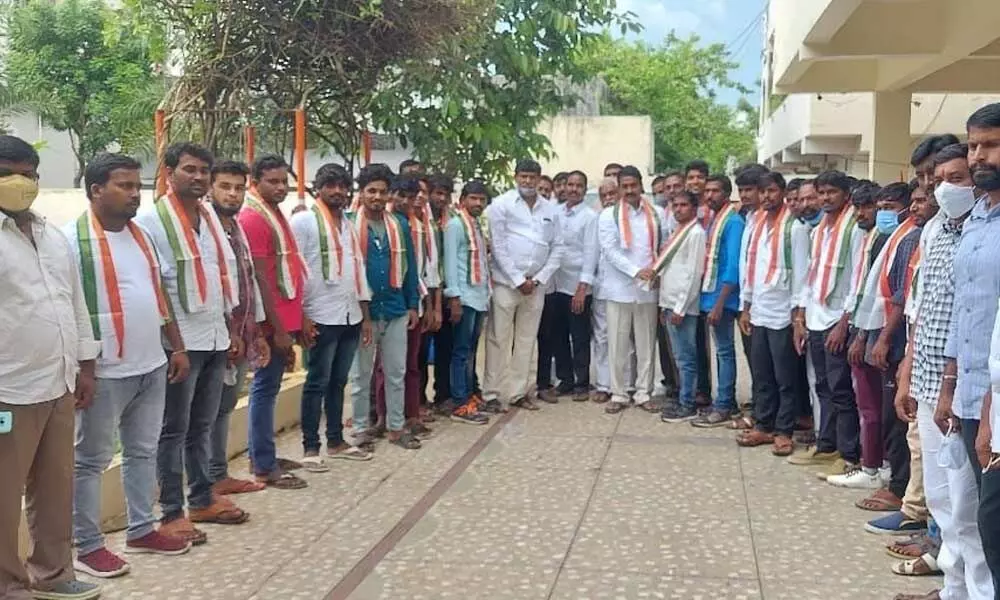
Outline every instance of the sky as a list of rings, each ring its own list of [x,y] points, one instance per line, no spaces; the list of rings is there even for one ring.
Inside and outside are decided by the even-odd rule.
[[[734,79],[756,90],[756,81],[760,78],[763,22],[762,13],[767,0],[698,0],[694,2],[681,0],[618,0],[619,9],[635,13],[637,21],[645,27],[640,34],[629,35],[653,43],[659,43],[672,29],[680,38],[695,33],[706,43],[720,42],[729,46],[734,61],[741,65],[733,74]],[[733,104],[738,98],[738,94],[731,92],[720,93],[720,99]],[[757,92],[747,98],[755,105],[760,102]]]

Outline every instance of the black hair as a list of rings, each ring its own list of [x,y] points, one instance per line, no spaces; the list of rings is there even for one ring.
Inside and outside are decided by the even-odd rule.
[[[567,181],[570,176],[576,175],[582,177],[584,186],[585,189],[588,184],[588,180],[587,175],[583,172],[579,170],[574,170],[567,173],[566,176]]]
[[[485,196],[488,202],[490,200],[491,196],[488,188],[484,182],[480,180],[471,180],[464,185],[460,194],[460,198],[463,198],[468,195],[473,194],[480,194]]]
[[[738,169],[735,176],[735,182],[737,187],[757,187],[760,177],[765,174],[770,172],[767,168],[762,165],[756,164],[751,164]]]
[[[537,161],[530,159],[521,159],[517,161],[515,168],[515,175],[521,173],[531,173],[541,175],[541,167]]]
[[[275,154],[266,154],[257,158],[252,165],[252,176],[254,181],[259,181],[266,171],[281,168],[287,168],[288,164],[283,157]]]
[[[708,177],[710,172],[709,166],[706,161],[699,159],[694,159],[687,164],[684,171],[685,176],[692,171],[696,171],[701,172],[704,176]]]
[[[918,178],[912,178],[908,183],[908,187],[911,198],[912,203],[912,194],[920,188],[920,183]]]
[[[719,183],[727,197],[731,196],[733,188],[729,176],[718,174],[707,176],[706,183],[714,182]]]
[[[541,181],[547,181],[551,184],[553,184],[554,183],[552,177],[551,177],[547,175],[541,175],[539,179]]]
[[[967,120],[967,129],[977,128],[982,129],[996,128],[1000,127],[1000,103],[993,103],[984,106],[975,111]]]
[[[239,161],[229,160],[223,160],[213,165],[211,169],[211,180],[214,182],[218,174],[229,174],[242,176],[245,179],[249,177],[249,167],[244,163]]]
[[[387,186],[391,184],[394,177],[394,175],[390,168],[385,163],[373,163],[364,167],[360,170],[356,180],[359,189],[362,189],[374,181],[380,181],[385,182]]]
[[[801,189],[804,186],[811,186],[815,188],[816,184],[815,179],[809,178],[802,178],[797,188]]]
[[[651,186],[654,187],[659,183],[665,181],[665,176],[661,174],[658,174],[652,179]]]
[[[178,142],[168,147],[164,155],[164,165],[169,168],[174,169],[178,166],[183,155],[188,155],[208,164],[210,168],[214,162],[214,158],[211,152],[203,146],[190,142]]]
[[[772,183],[776,184],[783,192],[787,189],[787,184],[782,174],[774,171],[769,171],[759,175],[756,185],[761,189],[765,188]]]
[[[346,168],[338,164],[332,163],[328,163],[321,166],[317,171],[314,177],[313,186],[316,190],[320,189],[329,184],[339,184],[349,189],[353,186],[353,178]]]
[[[615,169],[621,170],[623,167],[621,164],[614,162],[610,163],[608,163],[604,168],[603,172],[606,173],[608,170]]]
[[[399,172],[401,172],[410,167],[418,166],[417,167],[423,166],[418,160],[412,159],[406,159],[401,161],[398,168]]]
[[[429,179],[430,187],[432,192],[438,189],[442,189],[446,191],[450,194],[454,192],[454,180],[449,176],[441,174],[434,174]]]
[[[27,163],[37,168],[40,161],[38,153],[33,146],[24,140],[18,137],[10,135],[0,135],[0,160],[5,160],[14,163]]]
[[[852,186],[851,178],[841,171],[835,170],[828,170],[819,174],[814,181],[817,188],[821,186],[832,186],[842,190],[845,194],[850,194]]]
[[[557,183],[557,182],[561,181],[565,182],[568,178],[568,173],[566,172],[558,172],[552,179],[553,183]]]
[[[682,181],[685,177],[684,173],[678,170],[671,170],[663,175],[664,180],[672,178],[680,178]]]
[[[911,203],[911,199],[909,185],[907,182],[895,182],[882,187],[876,194],[876,201],[883,200],[900,203],[905,207],[909,207]]]
[[[108,183],[112,172],[119,169],[133,171],[141,170],[141,164],[133,158],[124,154],[110,153],[103,153],[94,157],[86,166],[84,174],[84,184],[87,198],[92,200],[91,185],[104,185]]]
[[[695,193],[685,189],[680,191],[671,198],[671,202],[675,201],[680,198],[686,199],[693,207],[697,207],[699,203],[698,197]]]
[[[934,155],[933,166],[935,168],[945,163],[958,159],[968,160],[968,145],[963,143],[957,143],[945,147],[940,150]]]
[[[620,184],[622,178],[627,177],[632,177],[637,178],[641,185],[642,181],[642,177],[641,173],[638,168],[632,165],[629,165],[622,167],[618,175],[618,180]]]
[[[805,182],[805,179],[797,177],[787,182],[786,189],[787,192],[793,192],[798,190],[801,185]]]
[[[959,143],[958,138],[952,134],[942,134],[927,137],[920,142],[911,154],[910,164],[914,167],[928,159],[933,158],[939,151],[948,146]]]
[[[877,196],[881,188],[873,182],[869,181],[863,181],[851,189],[851,200],[852,204],[859,207],[874,204]]]
[[[404,195],[415,195],[419,193],[420,189],[419,183],[420,177],[411,173],[403,173],[398,175],[391,181],[389,191],[393,193]]]

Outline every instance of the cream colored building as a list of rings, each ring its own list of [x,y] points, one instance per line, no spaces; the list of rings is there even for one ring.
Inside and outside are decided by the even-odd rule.
[[[925,135],[949,132],[964,135],[966,117],[981,105],[1000,101],[1000,80],[995,75],[1000,64],[1000,3],[996,0],[769,0],[763,61],[761,117],[758,141],[758,160],[784,172],[814,173],[825,168],[841,168],[856,176],[886,182],[908,177],[910,151]]]

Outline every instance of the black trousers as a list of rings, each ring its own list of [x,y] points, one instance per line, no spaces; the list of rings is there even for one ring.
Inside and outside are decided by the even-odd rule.
[[[994,467],[993,469],[982,475],[981,484],[980,502],[978,514],[979,531],[986,560],[992,574],[995,590],[1000,590],[1000,467]],[[995,592],[999,598],[1000,593]],[[977,469],[977,474],[981,470]]]
[[[659,359],[661,370],[663,374],[662,384],[666,391],[667,398],[678,398],[679,379],[676,362],[673,354],[668,333],[666,328],[658,319],[657,330],[657,339],[659,354]]]
[[[826,352],[825,343],[833,328],[822,331],[809,331],[808,336],[809,351],[812,358],[816,377],[816,391],[820,401],[822,417],[817,442],[817,449],[822,452],[839,451],[846,462],[857,464],[860,459],[860,425],[850,367],[847,360],[846,347],[838,354]]]
[[[892,477],[888,485],[889,490],[899,498],[903,498],[911,475],[910,466],[910,450],[906,438],[909,426],[897,417],[894,405],[897,387],[896,378],[899,363],[890,363],[888,370],[882,373],[882,431],[885,456],[891,467]]]
[[[706,313],[700,313],[697,322],[696,349],[698,377],[696,393],[711,397],[711,367],[709,351],[709,330]]]
[[[591,296],[586,297],[583,314],[576,314],[571,311],[572,295],[556,292],[551,299],[554,306],[551,316],[552,322],[550,342],[556,365],[556,373],[559,380],[560,388],[581,391],[589,390],[590,380],[590,358],[591,322],[592,300]]]
[[[777,330],[761,327],[753,327],[750,339],[749,348],[753,395],[755,402],[753,412],[757,430],[791,437],[794,430],[797,413],[798,382],[797,365],[792,326]]]
[[[798,385],[799,395],[797,399],[797,417],[802,418],[813,418],[813,412],[812,401],[810,395],[810,387],[808,377],[806,358],[805,354],[799,355],[796,351],[796,363],[795,368],[799,381]]]
[[[435,385],[434,400],[436,404],[446,402],[451,399],[450,384],[450,366],[453,343],[453,326],[450,320],[450,312],[448,303],[444,301],[442,309],[442,327],[433,335],[435,352],[434,361]],[[423,336],[424,341],[431,336]],[[426,354],[422,363],[426,363]],[[426,379],[424,387],[426,390]]]
[[[544,305],[537,335],[537,364],[536,385],[539,392],[552,386],[551,376],[552,368],[552,362],[555,356],[555,350],[556,340],[565,338],[568,334],[565,330],[557,331],[556,329],[560,326],[556,317],[557,305],[556,294],[552,293],[545,296]]]

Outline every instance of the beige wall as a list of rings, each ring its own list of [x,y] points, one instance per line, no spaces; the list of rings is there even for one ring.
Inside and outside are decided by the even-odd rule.
[[[651,117],[647,116],[610,116],[592,117],[558,116],[541,124],[538,129],[539,134],[547,136],[551,143],[553,154],[551,159],[541,161],[543,172],[552,175],[560,171],[581,170],[587,174],[591,187],[595,187],[603,174],[604,165],[613,162],[636,165],[644,174],[652,173],[654,143]]]

